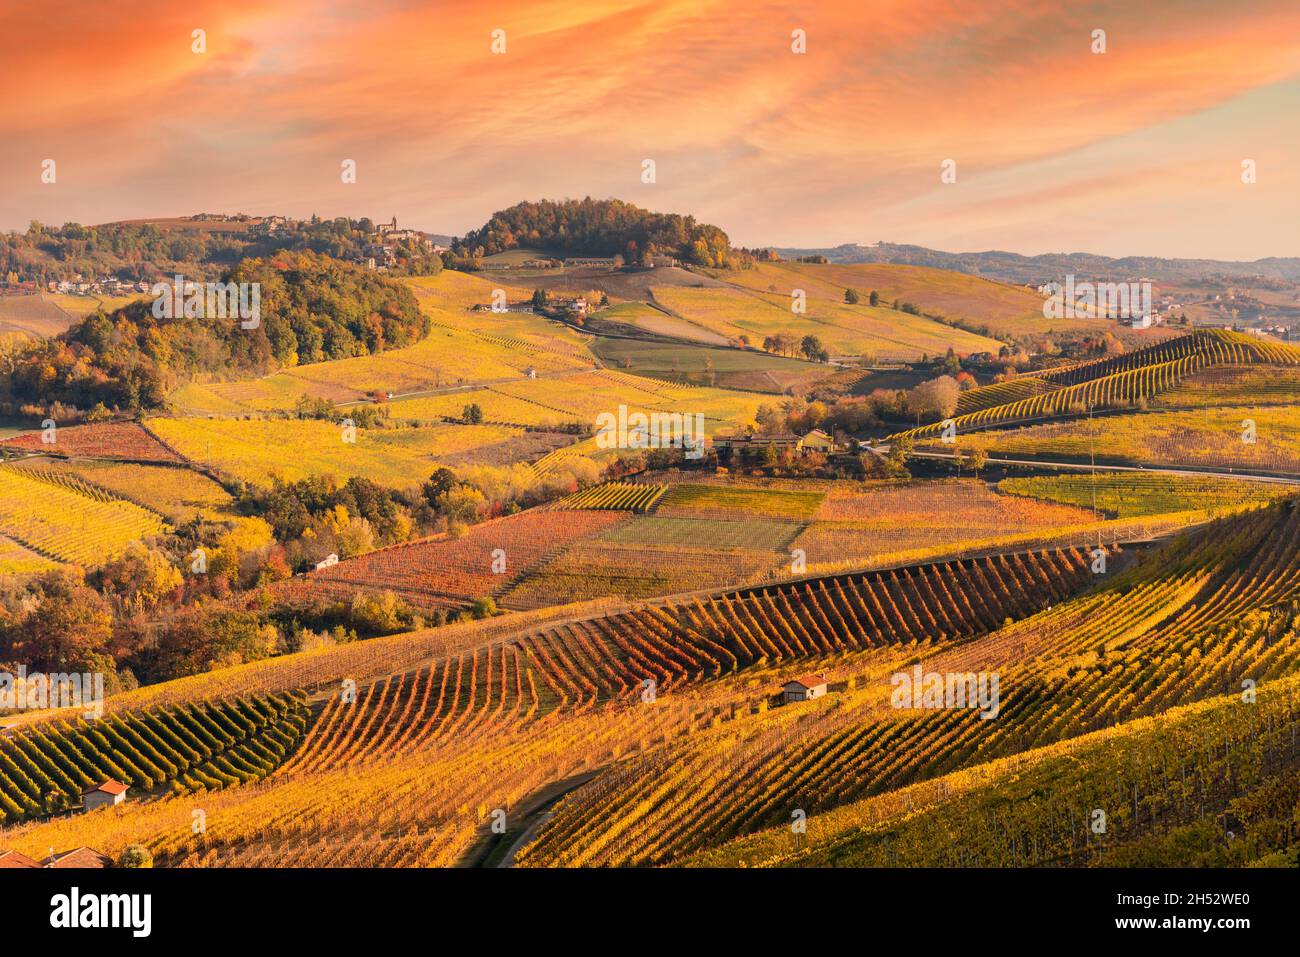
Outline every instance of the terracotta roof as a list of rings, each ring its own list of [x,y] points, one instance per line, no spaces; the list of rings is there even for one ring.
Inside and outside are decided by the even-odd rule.
[[[17,851],[0,851],[0,868],[40,868],[41,865],[33,859]]]
[[[95,787],[89,788],[82,792],[83,796],[97,792],[103,792],[111,795],[115,795],[124,793],[128,790],[127,786],[113,779],[109,779]]]
[[[112,865],[111,858],[89,847],[82,847],[48,858],[41,865],[46,868],[106,868]]]
[[[827,684],[827,679],[821,675],[805,675],[786,682],[787,685],[792,684],[798,684],[806,688],[811,688]]]

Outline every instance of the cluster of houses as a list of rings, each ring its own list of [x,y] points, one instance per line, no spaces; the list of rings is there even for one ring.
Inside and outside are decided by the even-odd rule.
[[[97,850],[84,846],[68,851],[51,855],[42,860],[38,861],[19,852],[0,850],[0,869],[68,869],[107,868],[112,866],[112,859]]]
[[[1286,339],[1290,338],[1292,334],[1292,330],[1286,326],[1278,325],[1273,326],[1249,327],[1243,330],[1246,333],[1260,338],[1269,336],[1280,339]]]
[[[115,295],[129,295],[137,293],[149,293],[152,284],[143,280],[135,282],[121,280],[116,277],[106,277],[99,279],[88,279],[78,273],[73,280],[50,280],[47,284],[47,291],[51,293],[82,295],[98,294]]]
[[[17,851],[0,850],[0,869],[81,868],[104,868],[112,866],[112,859],[98,851],[88,847],[81,847],[61,853],[54,852],[40,862]],[[125,800],[128,790],[127,786],[113,779],[108,779],[92,788],[85,790],[82,795],[84,811],[88,812],[121,804]]]
[[[729,436],[715,436],[712,441],[714,449],[721,453],[734,454],[738,452],[742,454],[748,449],[761,449],[772,447],[777,453],[788,451],[798,455],[819,454],[832,454],[846,447],[822,429],[814,429],[801,436],[791,432],[758,433]]]
[[[294,224],[288,217],[276,215],[266,217],[249,227],[249,232],[254,235],[263,236],[276,236],[291,232]]]
[[[589,302],[585,297],[574,297],[570,298],[560,298],[553,301],[553,307],[568,313],[578,315],[586,315],[593,308]]]
[[[447,247],[435,243],[419,230],[399,228],[395,215],[390,222],[376,225],[376,231],[359,260],[370,270],[385,271],[396,265],[399,250],[396,244],[407,241],[413,241],[422,246],[431,253],[439,255],[448,251]]]
[[[559,312],[575,316],[584,316],[595,310],[595,306],[585,297],[555,297],[548,300],[547,311],[552,313]],[[538,311],[531,299],[517,302],[508,303],[495,311],[509,313],[530,314]],[[485,304],[476,304],[472,311],[494,311],[491,305]]]

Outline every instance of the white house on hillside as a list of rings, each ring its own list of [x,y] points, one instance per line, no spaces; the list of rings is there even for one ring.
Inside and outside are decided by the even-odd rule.
[[[100,784],[83,792],[83,803],[86,811],[92,811],[102,807],[117,805],[124,801],[128,790],[127,786],[113,779],[109,779]]]
[[[823,675],[806,675],[788,682],[783,687],[783,699],[785,703],[811,700],[823,696],[827,693],[828,683]]]

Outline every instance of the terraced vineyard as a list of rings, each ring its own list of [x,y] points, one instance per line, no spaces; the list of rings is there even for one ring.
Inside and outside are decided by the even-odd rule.
[[[1194,357],[1204,359],[1206,365],[1224,364],[1231,365],[1271,364],[1289,366],[1300,364],[1300,348],[1257,338],[1241,333],[1219,329],[1204,329],[1182,336],[1174,337],[1133,352],[1068,367],[1056,372],[1048,371],[1038,374],[1038,378],[1064,386],[1071,386],[1117,374]]]
[[[1153,408],[1216,408],[1228,406],[1291,405],[1300,404],[1300,376],[1274,366],[1236,366],[1226,365],[1211,367],[1187,377],[1172,389],[1155,397],[1151,403]]]
[[[159,513],[176,522],[183,522],[196,515],[210,515],[227,510],[235,500],[223,487],[203,474],[184,467],[91,460],[33,459],[18,465],[19,469],[62,475]]]
[[[53,471],[3,466],[0,470],[0,533],[51,559],[93,567],[120,554],[130,543],[161,533],[166,526],[159,516],[136,505],[116,498],[71,476]]]
[[[17,577],[42,572],[56,567],[56,563],[8,538],[0,536],[0,574]]]
[[[982,765],[979,774],[960,771],[897,793],[866,799],[808,819],[805,840],[798,846],[786,826],[763,832],[688,859],[690,866],[1031,867],[1095,864],[1105,866],[1286,866],[1297,753],[1292,743],[1300,716],[1294,702],[1300,684],[1294,676],[1260,689],[1256,706],[1244,707],[1236,694],[1173,710],[1161,719],[1101,732]],[[1093,833],[1086,809],[1102,809],[1107,816],[1105,834]],[[1245,835],[1224,834],[1224,820],[1238,821]]]
[[[567,509],[621,510],[636,512],[647,512],[661,498],[666,489],[661,485],[614,482],[590,487],[566,498],[557,504],[556,508]]]
[[[99,835],[105,848],[143,841],[162,862],[191,865],[276,864],[424,866],[456,863],[472,851],[495,807],[512,816],[525,797],[573,776],[595,776],[564,799],[514,860],[523,865],[675,862],[788,820],[792,809],[827,814],[861,799],[901,804],[932,780],[1100,730],[1237,687],[1243,674],[1268,683],[1300,669],[1300,516],[1285,503],[1259,508],[1163,546],[1125,570],[1098,577],[1090,555],[1075,551],[1023,553],[795,582],[650,603],[597,616],[560,617],[533,629],[448,653],[367,684],[354,700],[334,692],[292,760],[275,773],[273,788],[233,790],[205,798],[210,834],[202,842],[191,837],[174,802],[159,802],[118,817]],[[996,671],[1003,687],[998,721],[983,721],[973,710],[892,709],[890,675],[918,664],[930,671]],[[777,707],[772,695],[789,676],[813,668],[827,672],[832,694],[815,702]],[[69,843],[85,824],[60,820],[15,835],[20,850],[58,834]]]
[[[1002,621],[1046,606],[1090,582],[1089,559],[1075,550],[1048,553],[1031,553],[784,584],[647,607],[623,615],[560,627],[543,633],[527,643],[547,686],[564,702],[585,704],[637,694],[644,679],[653,679],[662,691],[750,666],[909,642],[969,636],[996,628]]]
[[[961,393],[958,399],[957,414],[961,416],[1033,398],[1047,392],[1053,391],[1061,387],[1040,377],[1034,376],[1025,376],[972,389]]]
[[[98,720],[77,719],[39,724],[0,740],[0,808],[5,824],[79,805],[82,791],[112,777],[140,792],[167,787],[174,793],[215,790],[261,779],[272,771],[293,751],[306,728],[307,709],[300,695],[279,694],[108,716]]]
[[[1052,423],[998,431],[957,433],[956,449],[966,454],[982,449],[991,456],[1062,461],[1086,464],[1094,459],[1100,464],[1182,467],[1216,470],[1243,470],[1282,475],[1300,475],[1300,406],[1267,406],[1168,412],[1149,412],[1130,415],[1098,417],[1090,420]],[[955,446],[930,442],[924,447],[951,451]]]
[[[1092,522],[1095,515],[1075,508],[1031,503],[994,493],[983,483],[969,478],[880,485],[863,491],[844,489],[829,491],[811,523],[790,545],[802,550],[810,567],[865,565],[900,555],[914,555],[922,561],[927,551],[937,554],[953,553],[964,548],[980,548],[1008,536],[1050,533]]]
[[[618,526],[629,518],[621,512],[592,510],[530,511],[472,527],[462,538],[437,537],[381,549],[273,586],[275,593],[293,602],[321,599],[349,600],[357,593],[391,591],[419,608],[461,607],[478,598],[501,594],[516,578],[573,540]]]
[[[702,735],[614,769],[566,798],[519,861],[536,865],[666,863],[729,839],[789,821],[795,809],[811,814],[995,759],[1155,714],[1176,705],[1240,690],[1244,676],[1264,684],[1300,669],[1300,519],[1290,503],[1265,508],[1170,545],[1096,591],[1085,593],[969,642],[914,648],[911,658],[929,673],[999,673],[1001,690],[997,721],[986,721],[974,709],[891,707],[889,674],[911,666],[906,657],[855,662],[845,684],[826,701],[779,709],[777,718]],[[707,774],[710,788],[690,786]]]
[[[286,772],[312,773],[334,768],[353,767],[398,759],[454,736],[471,737],[489,724],[504,728],[518,727],[532,719],[542,705],[545,688],[539,688],[521,646],[515,643],[466,654],[418,672],[394,676],[369,686],[354,703],[333,695],[303,743],[302,749],[285,767]]]
[[[42,432],[29,432],[0,442],[0,446],[50,455],[98,458],[145,462],[179,462],[178,456],[137,423],[113,422],[88,425],[57,427],[53,434],[54,442],[45,442]]]
[[[1043,385],[1030,387],[1024,398],[1011,382],[969,391],[958,404],[958,413],[953,420],[958,434],[997,425],[1049,418],[1066,414],[1079,415],[1095,409],[1111,409],[1136,406],[1176,387],[1181,381],[1212,366],[1265,364],[1294,367],[1300,365],[1300,348],[1279,343],[1271,343],[1225,330],[1205,330],[1165,341],[1128,354],[1084,364],[1059,371],[1038,373],[1034,379]],[[943,432],[943,423],[932,423],[899,434],[915,439],[933,438]]]
[[[1008,551],[1149,538],[1209,516],[1195,514],[1193,504],[1170,499],[1171,509],[1141,513],[1156,518],[1145,524],[1128,517],[1115,521],[1077,504],[998,494],[974,479],[849,484],[718,478],[711,482],[684,473],[671,482],[650,515],[573,542],[557,555],[528,572],[501,597],[507,607],[535,608],[548,603],[613,596],[630,599],[777,580],[805,568],[810,573],[827,574]]]

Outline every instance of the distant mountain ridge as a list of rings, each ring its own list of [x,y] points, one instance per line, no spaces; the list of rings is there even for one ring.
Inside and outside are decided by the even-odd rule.
[[[1222,261],[1205,259],[1168,259],[1156,257],[1132,257],[1114,258],[1085,253],[1059,253],[1030,256],[996,250],[965,253],[951,253],[919,246],[881,242],[873,245],[845,244],[829,248],[776,248],[777,253],[787,259],[819,255],[839,264],[880,263],[924,266],[961,272],[985,278],[1020,284],[1036,284],[1070,274],[1083,278],[1143,278],[1173,282],[1214,276],[1269,279],[1287,282],[1300,282],[1300,257],[1271,257],[1251,262]]]

